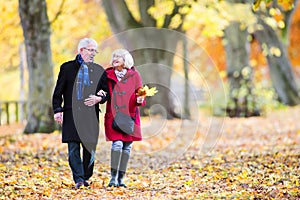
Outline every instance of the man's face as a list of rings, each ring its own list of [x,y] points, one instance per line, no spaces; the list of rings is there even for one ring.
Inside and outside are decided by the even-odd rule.
[[[89,44],[88,46],[80,49],[80,53],[85,63],[86,62],[93,62],[94,60],[95,55],[98,53],[97,50],[96,46],[93,44]]]

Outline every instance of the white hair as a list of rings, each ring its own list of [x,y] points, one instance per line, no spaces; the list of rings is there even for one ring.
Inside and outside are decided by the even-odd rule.
[[[94,39],[88,38],[84,38],[80,40],[78,44],[78,48],[76,49],[78,49],[78,53],[80,53],[80,49],[83,48],[87,47],[88,45],[92,43],[93,44],[96,46],[97,49],[98,45],[97,43]]]
[[[134,61],[132,55],[125,49],[117,49],[113,51],[111,60],[110,61],[110,65],[112,65],[113,59],[113,57],[117,55],[118,56],[122,57],[124,60],[124,67],[129,69],[134,65]]]

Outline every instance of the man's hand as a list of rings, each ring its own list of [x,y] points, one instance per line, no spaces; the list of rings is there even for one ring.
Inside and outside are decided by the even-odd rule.
[[[84,100],[84,104],[88,106],[93,106],[98,103],[102,100],[102,97],[99,97],[95,95],[90,95],[89,97]]]
[[[97,94],[97,95],[102,96],[106,96],[107,92],[106,92],[102,90],[100,90]]]
[[[63,120],[63,112],[59,112],[54,114],[54,119],[58,124],[62,124]]]

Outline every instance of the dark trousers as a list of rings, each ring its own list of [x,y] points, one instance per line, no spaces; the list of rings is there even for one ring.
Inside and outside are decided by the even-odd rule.
[[[87,180],[92,176],[93,172],[94,164],[94,160],[96,145],[94,144],[89,144],[88,146],[88,150],[82,143],[78,142],[69,142],[68,145],[68,158],[70,167],[72,171],[73,177],[73,181],[74,179],[75,183],[82,182],[85,180]],[[81,145],[83,149],[83,153],[82,158],[81,160],[80,149]]]

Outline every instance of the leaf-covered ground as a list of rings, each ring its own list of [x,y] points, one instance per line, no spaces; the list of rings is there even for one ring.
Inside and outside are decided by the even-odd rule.
[[[18,125],[10,126],[0,126],[0,199],[300,199],[300,171],[299,167],[300,155],[299,146],[300,138],[299,107],[269,113],[266,117],[258,117],[246,119],[217,119],[204,116],[200,116],[200,123],[196,130],[194,122],[178,120],[166,121],[159,119],[143,119],[144,129],[144,142],[135,142],[126,178],[127,188],[108,188],[109,175],[109,159],[110,143],[104,141],[102,134],[98,145],[95,168],[91,187],[75,190],[67,160],[67,153],[66,144],[61,144],[61,133],[25,135],[21,134],[22,126]],[[213,128],[220,122],[224,122],[222,127]]]

